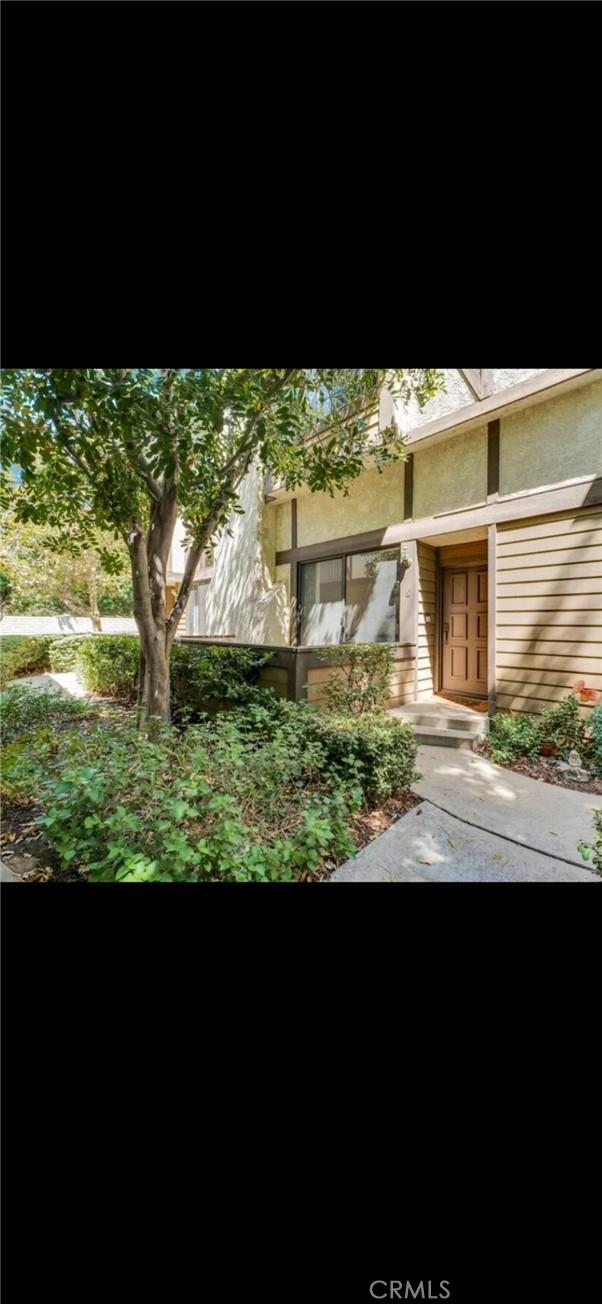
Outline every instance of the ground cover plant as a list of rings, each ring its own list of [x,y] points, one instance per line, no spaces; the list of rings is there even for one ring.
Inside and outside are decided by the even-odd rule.
[[[477,750],[497,763],[514,769],[528,776],[550,784],[591,792],[602,795],[602,707],[595,707],[588,720],[579,716],[579,698],[572,694],[555,706],[547,709],[539,715],[524,713],[514,715],[504,712],[497,713],[491,721],[489,735],[478,744]],[[571,752],[579,753],[583,773],[567,768]]]
[[[27,735],[28,740],[34,735],[37,728],[43,724],[47,728],[86,714],[89,710],[87,704],[80,699],[70,697],[59,688],[52,687],[37,689],[15,683],[10,685],[0,696],[0,730],[3,743],[8,743],[23,735]]]
[[[539,755],[544,740],[555,744],[560,758],[566,760],[571,751],[578,751],[585,762],[594,760],[600,744],[595,742],[596,730],[601,733],[600,724],[596,722],[596,711],[592,712],[594,720],[591,726],[580,716],[578,698],[571,694],[556,706],[548,708],[539,715],[524,713],[513,715],[498,712],[493,718],[485,746],[494,761],[506,764],[522,757],[532,758]]]
[[[320,876],[354,853],[353,819],[361,809],[369,809],[390,794],[407,793],[415,774],[416,745],[411,731],[399,721],[367,715],[356,733],[357,721],[325,717],[312,707],[283,702],[266,692],[245,706],[181,729],[165,724],[152,741],[137,733],[134,711],[119,712],[58,731],[43,727],[32,737],[16,736],[3,753],[4,790],[13,802],[29,801],[34,790],[39,806],[38,824],[63,867],[76,866],[94,881],[289,881]]]
[[[595,872],[602,876],[602,809],[597,809],[594,814],[595,839],[593,843],[587,842],[583,842],[579,844],[579,851],[588,865]]]

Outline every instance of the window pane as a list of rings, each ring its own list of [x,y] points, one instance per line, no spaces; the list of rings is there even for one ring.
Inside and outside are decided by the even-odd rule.
[[[345,641],[372,643],[386,642],[393,643],[396,638],[398,590],[399,549],[391,549],[368,553],[356,554],[347,558],[347,601],[345,617]]]
[[[301,569],[301,605],[302,611],[301,634],[301,644],[305,646],[317,646],[340,643],[342,639],[344,614],[344,578],[343,559],[337,559],[303,565]]]

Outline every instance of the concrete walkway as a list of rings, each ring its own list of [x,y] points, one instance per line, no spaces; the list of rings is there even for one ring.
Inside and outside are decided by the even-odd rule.
[[[72,697],[83,699],[90,696],[75,671],[68,672],[49,672],[37,675],[21,677],[13,680],[6,686],[21,685],[45,689],[52,688],[61,690]]]
[[[345,882],[429,881],[602,882],[600,878],[587,869],[577,850],[577,843],[592,836],[592,811],[602,803],[599,797],[545,784],[497,766],[474,753],[426,746],[419,749],[418,767],[423,776],[414,791],[426,800],[333,874],[332,881]]]

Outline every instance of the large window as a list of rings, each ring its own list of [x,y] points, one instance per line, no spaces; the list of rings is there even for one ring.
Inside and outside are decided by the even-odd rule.
[[[394,643],[397,637],[399,580],[399,548],[352,554],[328,560],[304,564],[300,568],[300,593],[301,615],[299,638],[303,646],[318,646],[348,642]]]

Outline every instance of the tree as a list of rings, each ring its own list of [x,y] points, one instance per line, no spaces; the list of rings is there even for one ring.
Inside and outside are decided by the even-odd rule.
[[[441,372],[431,370],[219,369],[30,369],[3,372],[3,459],[23,469],[17,508],[18,518],[50,526],[82,551],[97,546],[98,531],[108,531],[125,544],[130,560],[134,597],[134,613],[140,636],[139,719],[169,718],[169,665],[171,649],[201,557],[238,506],[238,488],[254,463],[291,488],[306,482],[313,491],[344,489],[361,471],[368,452],[378,467],[404,456],[403,440],[394,426],[370,440],[366,415],[377,403],[385,381],[395,385],[403,398],[417,397],[421,405],[442,386]],[[189,549],[183,580],[170,615],[166,611],[166,576],[172,538],[178,515],[185,524]]]
[[[111,558],[111,570],[104,564],[97,548],[70,551],[70,529],[52,533],[44,526],[18,520],[15,511],[20,493],[17,489],[12,495],[10,509],[4,513],[2,533],[0,540],[0,568],[10,584],[10,592],[5,599],[3,608],[13,614],[50,615],[68,613],[72,615],[90,615],[97,629],[103,614],[132,616],[132,596],[127,559],[122,546],[105,533],[99,535],[98,544]]]
[[[4,611],[4,607],[10,598],[12,590],[12,584],[10,578],[5,571],[0,571],[0,619]]]

